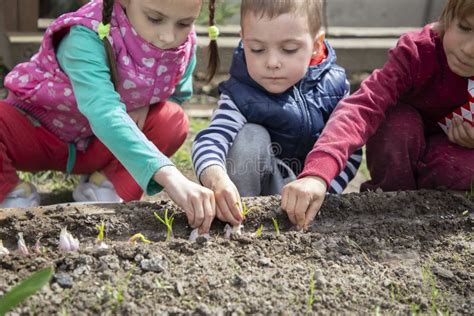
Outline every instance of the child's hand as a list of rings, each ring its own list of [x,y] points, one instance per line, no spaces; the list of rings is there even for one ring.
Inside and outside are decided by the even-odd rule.
[[[155,181],[162,185],[172,200],[185,211],[190,225],[193,228],[199,228],[199,234],[204,234],[209,232],[211,224],[215,216],[215,202],[214,195],[212,191],[202,186],[187,179],[178,169],[173,166],[167,166],[160,169],[154,176]]]
[[[239,225],[243,219],[241,212],[240,194],[234,184],[223,169],[219,166],[211,166],[205,169],[201,175],[200,179],[203,185],[211,189],[214,193],[216,201],[216,215],[219,220],[229,223],[233,226]]]
[[[146,106],[130,112],[128,112],[128,113],[131,118],[137,125],[140,130],[143,130],[143,128],[145,124],[146,119],[148,115],[149,110],[149,106]]]
[[[286,212],[291,222],[296,225],[298,230],[307,228],[314,219],[318,212],[324,200],[327,189],[326,181],[318,177],[305,177],[292,182],[283,187],[282,192],[281,206],[282,210]]]
[[[450,141],[463,147],[471,149],[474,149],[474,126],[473,126],[467,122],[463,122],[463,120],[458,118],[454,118],[451,126],[448,131],[448,137]]]

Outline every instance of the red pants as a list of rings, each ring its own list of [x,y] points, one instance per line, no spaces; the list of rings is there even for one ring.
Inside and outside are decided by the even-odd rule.
[[[19,180],[16,172],[17,170],[33,172],[52,170],[65,171],[68,157],[68,145],[64,142],[41,126],[34,126],[28,117],[12,106],[0,101],[0,202],[16,186]],[[96,171],[102,171],[113,184],[119,196],[125,201],[137,200],[141,198],[143,191],[129,173],[104,145],[95,136],[90,143],[86,151],[78,151],[73,172],[75,174],[90,174]],[[174,154],[185,140],[188,132],[188,120],[180,106],[174,103],[168,102],[151,106],[143,130],[147,138],[156,145],[158,149],[168,157]]]
[[[450,142],[447,136],[443,132],[426,138],[422,119],[420,115],[414,108],[404,105],[399,105],[387,112],[385,121],[367,143],[367,164],[373,179],[361,185],[361,190],[373,190],[380,188],[386,191],[428,189],[470,190],[471,184],[474,179],[474,149],[468,149]]]

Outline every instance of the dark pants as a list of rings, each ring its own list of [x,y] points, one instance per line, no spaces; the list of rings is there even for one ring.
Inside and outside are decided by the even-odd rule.
[[[450,142],[447,136],[440,129],[440,133],[426,138],[424,125],[420,115],[414,108],[404,105],[398,105],[386,113],[386,118],[374,136],[370,138],[367,144],[367,162],[372,180],[361,185],[361,191],[380,188],[385,191],[428,189],[440,189],[469,190],[474,179],[474,149],[468,149]]]

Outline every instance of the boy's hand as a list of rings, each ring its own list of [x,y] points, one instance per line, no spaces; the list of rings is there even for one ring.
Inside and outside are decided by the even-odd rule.
[[[128,114],[131,118],[137,125],[139,129],[143,131],[143,128],[145,124],[146,119],[148,115],[149,110],[149,106],[146,106],[130,112],[128,112]]]
[[[214,195],[212,191],[200,185],[189,180],[174,166],[165,166],[158,171],[154,176],[154,180],[161,185],[173,201],[184,210],[188,218],[188,222],[192,228],[199,228],[199,234],[204,234],[209,232],[211,224],[215,216],[215,202]]]
[[[240,195],[234,184],[223,169],[219,166],[215,165],[205,169],[201,175],[200,179],[204,186],[210,189],[214,192],[216,203],[216,214],[218,219],[224,222],[230,223],[233,226],[239,225],[243,219],[241,212],[241,208],[242,210]]]
[[[296,225],[298,230],[307,228],[314,219],[318,212],[324,200],[327,189],[326,183],[322,178],[316,177],[305,177],[292,182],[283,187],[282,192],[281,206],[282,210],[286,212],[291,222]]]
[[[474,126],[473,126],[467,122],[464,122],[462,119],[456,118],[452,120],[452,124],[448,131],[448,137],[450,141],[463,147],[471,149],[474,149]]]

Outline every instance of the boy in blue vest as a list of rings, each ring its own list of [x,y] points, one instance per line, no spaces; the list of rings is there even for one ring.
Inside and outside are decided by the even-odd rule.
[[[219,85],[220,99],[210,125],[196,136],[193,146],[192,158],[197,176],[201,183],[215,193],[217,218],[236,226],[242,221],[240,197],[280,194],[286,185],[289,189],[283,190],[282,209],[286,211],[294,225],[298,222],[294,217],[294,208],[311,207],[300,203],[305,200],[300,198],[307,190],[319,189],[320,185],[332,193],[341,193],[354,176],[360,164],[362,151],[356,151],[349,160],[345,169],[332,182],[328,189],[324,181],[308,177],[305,185],[292,188],[291,184],[303,170],[306,156],[311,150],[338,102],[349,93],[349,86],[344,69],[335,64],[336,58],[334,50],[325,39],[321,27],[322,5],[320,0],[243,0],[241,10],[241,42],[234,53],[229,79]]]

